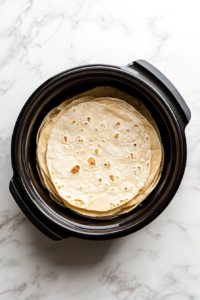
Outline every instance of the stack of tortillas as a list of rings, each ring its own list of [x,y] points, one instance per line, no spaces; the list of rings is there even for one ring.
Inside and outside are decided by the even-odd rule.
[[[49,112],[43,121],[38,131],[37,138],[37,169],[43,186],[48,189],[51,198],[59,204],[82,216],[98,219],[110,219],[133,210],[150,194],[157,184],[160,178],[163,165],[164,155],[158,128],[149,111],[139,100],[113,87],[103,86],[85,92],[65,101]]]

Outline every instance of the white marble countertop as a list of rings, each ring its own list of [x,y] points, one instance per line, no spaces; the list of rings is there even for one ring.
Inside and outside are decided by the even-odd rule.
[[[200,299],[200,33],[200,2],[183,0],[140,0],[29,0],[0,0],[0,299],[31,300],[39,299],[110,300],[162,300],[183,300]],[[22,107],[29,96],[41,83],[53,75],[66,69],[83,64],[102,63],[118,65],[125,65],[137,59],[144,59],[153,64],[171,80],[180,92],[191,109],[192,119],[186,130],[188,145],[188,158],[186,170],[181,186],[170,205],[152,224],[135,234],[116,240],[96,242],[79,240],[72,238],[58,242],[54,242],[42,235],[26,218],[16,204],[9,192],[8,187],[12,174],[10,155],[10,144],[11,136],[16,119]]]

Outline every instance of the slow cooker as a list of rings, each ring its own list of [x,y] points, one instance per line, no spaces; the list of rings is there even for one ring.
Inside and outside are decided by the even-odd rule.
[[[73,236],[78,238],[99,240],[117,238],[130,234],[142,228],[154,220],[167,206],[174,196],[181,182],[185,170],[187,151],[185,133],[185,128],[191,117],[190,111],[182,97],[172,84],[160,71],[144,60],[138,60],[124,67],[120,67],[109,65],[87,65],[78,67],[59,73],[42,84],[29,98],[22,109],[16,122],[12,137],[11,150],[13,177],[10,182],[10,191],[21,210],[38,229],[51,239],[58,240]],[[66,99],[95,87],[104,85],[113,86],[134,96],[144,103],[151,113],[159,128],[165,155],[163,170],[161,178],[157,186],[143,203],[143,205],[128,213],[111,220],[94,220],[82,217],[65,208],[61,207],[50,198],[48,192],[41,184],[36,168],[36,134],[43,119],[48,112]]]

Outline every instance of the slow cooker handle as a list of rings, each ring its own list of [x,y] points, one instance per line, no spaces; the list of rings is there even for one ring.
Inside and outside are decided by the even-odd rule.
[[[11,193],[15,200],[18,205],[23,212],[30,221],[45,235],[53,240],[60,240],[63,238],[61,237],[51,230],[40,220],[35,216],[33,212],[27,205],[21,196],[19,191],[17,187],[16,181],[15,181],[14,177],[13,177],[10,182],[9,188]]]
[[[157,69],[152,65],[144,60],[137,60],[127,66],[128,67],[136,71],[145,70],[143,71],[148,71],[148,73],[152,74],[158,80],[168,89],[177,101],[182,109],[183,112],[185,116],[186,125],[188,124],[191,118],[191,113],[186,103],[180,94],[171,82]]]

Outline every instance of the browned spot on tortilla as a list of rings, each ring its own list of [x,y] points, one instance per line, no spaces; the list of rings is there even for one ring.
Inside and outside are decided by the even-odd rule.
[[[80,138],[80,136],[77,136],[77,138]]]
[[[77,123],[76,122],[74,119],[71,124]]]
[[[149,167],[149,163],[147,163],[148,168]]]
[[[106,127],[104,123],[100,125],[103,127],[104,129]]]
[[[51,174],[54,175],[54,173],[55,172],[51,171]]]
[[[80,166],[79,165],[75,165],[71,170],[71,173],[74,174],[78,173],[80,168]]]
[[[89,199],[92,199],[93,197],[94,196],[89,196]]]
[[[86,122],[83,124],[88,125],[88,123]]]
[[[97,180],[100,182],[102,182],[102,179],[100,178]]]
[[[148,140],[148,137],[146,137],[146,140]]]
[[[118,178],[120,177],[116,176],[117,179],[120,179]]]
[[[67,138],[68,137],[64,136],[64,141],[67,142]]]
[[[96,162],[95,164],[95,159],[92,157],[88,159],[88,162],[90,166],[95,166]]]
[[[127,200],[120,200],[120,203],[123,203]]]
[[[75,112],[77,110],[75,109],[72,111]]]
[[[113,188],[111,188],[111,191],[115,191],[115,189]]]
[[[114,125],[119,126],[120,124],[120,122],[118,122]]]
[[[98,131],[98,128],[95,128],[96,131]]]
[[[135,154],[131,153],[131,159],[132,159],[136,158]]]
[[[107,185],[109,184],[105,183],[106,186],[109,186]]]
[[[83,129],[80,130],[83,131]]]
[[[102,140],[102,142],[105,142],[105,140]]]
[[[127,190],[127,187],[125,187],[125,190]]]
[[[136,145],[138,144],[134,143],[134,147],[138,146]]]
[[[110,166],[110,162],[109,161],[103,165],[106,166],[108,169]]]
[[[134,175],[136,175],[136,171],[134,171]]]
[[[82,187],[79,187],[79,189],[82,189]]]
[[[102,147],[100,146],[102,145],[98,144],[99,147]]]
[[[98,153],[98,149],[95,149],[94,152],[97,156]]]
[[[128,132],[129,132],[129,129],[125,130]]]
[[[78,142],[83,142],[83,140],[82,139],[78,139]]]
[[[92,142],[93,140],[92,139],[88,140]]]
[[[133,125],[136,127],[138,127],[138,125],[136,124]]]
[[[57,182],[54,183],[57,184]]]
[[[110,175],[109,178],[110,176],[111,181],[114,181],[114,175]]]
[[[120,134],[116,134],[115,133],[114,138],[118,139],[119,135]]]
[[[143,132],[146,133],[146,130]]]
[[[141,170],[141,167],[139,166],[137,166],[138,170]]]
[[[62,186],[58,186],[59,190],[60,189],[65,186],[63,184]]]
[[[71,199],[71,196],[67,196],[65,197]]]
[[[90,117],[87,117],[88,122],[90,122]]]
[[[76,205],[80,206],[85,204],[82,200],[76,199],[74,200]]]

